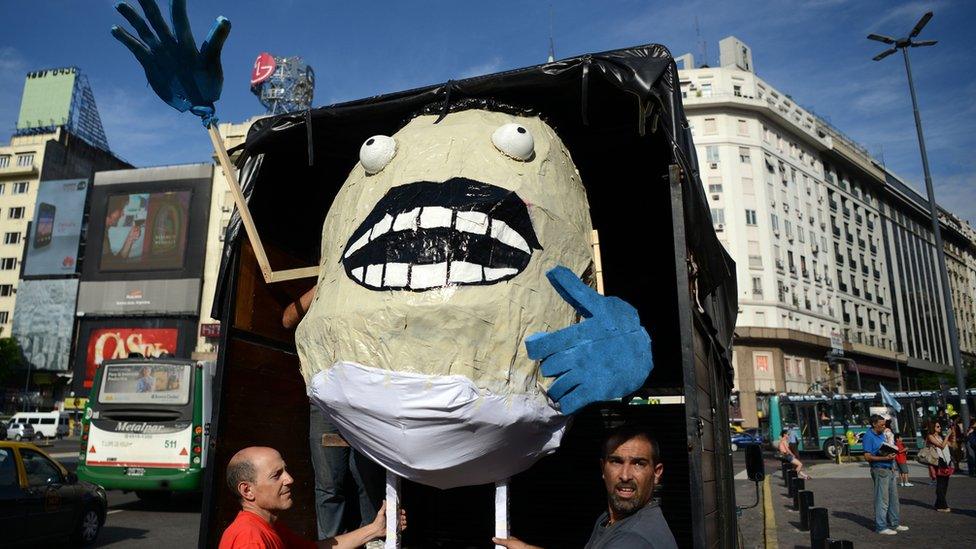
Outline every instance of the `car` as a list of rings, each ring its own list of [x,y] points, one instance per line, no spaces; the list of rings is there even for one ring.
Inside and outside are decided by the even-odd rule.
[[[746,429],[739,433],[733,433],[731,437],[731,447],[732,451],[736,451],[741,447],[751,445],[761,445],[764,441],[763,437],[759,430],[754,428]]]
[[[105,522],[107,511],[107,498],[104,488],[81,480],[74,474],[33,444],[22,442],[0,442],[0,528],[4,544],[25,544],[33,546],[70,540],[77,545],[89,545],[95,542]]]
[[[20,423],[12,421],[7,425],[6,430],[7,440],[21,441],[22,440],[35,440],[36,434],[34,427],[28,423]]]

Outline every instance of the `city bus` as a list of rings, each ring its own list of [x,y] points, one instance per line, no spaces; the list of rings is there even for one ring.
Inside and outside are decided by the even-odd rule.
[[[108,361],[97,369],[83,419],[81,447],[77,472],[80,479],[101,485],[105,488],[133,491],[142,499],[164,499],[175,491],[196,491],[200,489],[207,457],[211,413],[213,364],[179,359],[132,358]]]
[[[802,452],[820,452],[833,460],[842,449],[854,454],[862,451],[861,441],[864,434],[870,427],[869,419],[873,412],[892,419],[893,430],[902,433],[904,443],[911,452],[924,446],[924,431],[925,422],[935,417],[943,401],[943,393],[939,391],[902,391],[890,393],[903,408],[899,413],[883,404],[880,393],[875,392],[829,395],[817,394],[790,394],[782,393],[769,398],[769,439],[774,445],[778,440],[783,429],[797,429],[798,450]],[[951,388],[947,393],[949,406],[959,411],[958,391]],[[976,395],[976,389],[968,389],[967,394],[971,405]]]

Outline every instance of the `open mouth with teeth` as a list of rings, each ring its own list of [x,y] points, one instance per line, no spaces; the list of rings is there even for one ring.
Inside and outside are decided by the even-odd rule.
[[[452,285],[487,285],[510,279],[519,274],[528,265],[533,249],[542,249],[535,234],[525,203],[513,191],[465,178],[453,178],[443,183],[415,182],[390,189],[349,239],[342,260],[347,276],[370,290],[401,290],[422,291]]]

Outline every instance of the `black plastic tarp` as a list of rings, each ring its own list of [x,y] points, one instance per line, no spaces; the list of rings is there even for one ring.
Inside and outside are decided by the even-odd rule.
[[[546,120],[565,142],[578,166],[589,196],[595,226],[601,230],[601,242],[610,241],[608,252],[618,257],[631,254],[635,270],[640,262],[667,266],[673,258],[641,255],[643,244],[658,240],[654,233],[671,228],[652,221],[663,209],[658,188],[668,188],[667,165],[677,163],[685,175],[681,182],[687,247],[697,269],[698,300],[711,325],[720,348],[729,352],[737,308],[734,264],[717,239],[700,179],[693,143],[681,103],[676,66],[667,48],[653,44],[570,58],[551,63],[398,92],[259,120],[252,126],[238,162],[243,189],[263,240],[310,264],[317,263],[322,222],[339,187],[358,160],[358,151],[364,140],[373,135],[392,135],[417,112],[446,112],[459,103],[481,101],[515,105]],[[617,295],[653,307],[653,293],[661,290],[658,279],[632,275],[622,260],[606,269],[612,280],[622,281]],[[236,212],[227,232],[213,316],[218,319],[235,240],[243,235]],[[647,231],[633,231],[644,223]]]

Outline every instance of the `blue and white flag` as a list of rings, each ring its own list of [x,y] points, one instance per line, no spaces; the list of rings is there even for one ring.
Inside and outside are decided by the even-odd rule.
[[[896,412],[900,412],[902,409],[902,407],[893,396],[883,385],[879,385],[880,389],[880,392],[883,403],[893,408]]]

